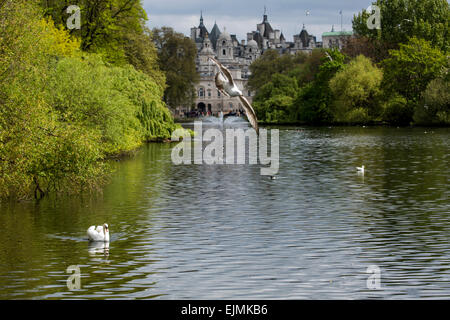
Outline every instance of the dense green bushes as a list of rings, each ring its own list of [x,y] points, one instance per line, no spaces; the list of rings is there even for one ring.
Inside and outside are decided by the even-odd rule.
[[[109,64],[101,54],[87,53],[80,49],[80,39],[71,36],[63,27],[56,27],[52,21],[44,18],[40,8],[32,1],[21,0],[17,1],[7,0],[0,8],[0,104],[0,197],[28,198],[33,195],[38,198],[52,191],[77,191],[97,188],[102,183],[109,168],[103,160],[109,156],[131,151],[147,140],[167,139],[177,127],[162,100],[165,85],[164,76],[159,69],[149,69],[152,64],[145,64],[146,70],[139,71],[129,64]],[[148,50],[155,55],[157,50]]]
[[[334,97],[332,105],[334,118],[335,121],[345,123],[366,123],[373,119],[378,120],[381,114],[379,101],[380,87],[383,77],[382,71],[378,68],[366,57],[360,55],[353,60],[334,76],[330,81],[329,85]]]

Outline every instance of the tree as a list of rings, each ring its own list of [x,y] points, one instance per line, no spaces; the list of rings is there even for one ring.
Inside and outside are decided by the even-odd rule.
[[[329,57],[327,56],[321,58],[321,64],[314,80],[303,87],[299,93],[293,104],[294,113],[293,118],[296,121],[317,124],[333,122],[333,115],[330,108],[332,104],[333,98],[329,85],[330,79],[339,71],[344,67],[345,56],[337,50],[328,50]]]
[[[56,27],[49,17],[44,18],[42,11],[35,1],[19,0],[0,0],[0,93],[0,198],[11,197],[26,198],[34,194],[37,199],[50,192],[61,191],[82,191],[96,188],[103,182],[109,166],[103,160],[108,156],[131,151],[144,141],[170,138],[172,132],[181,126],[175,124],[162,99],[164,86],[155,82],[156,75],[161,74],[158,68],[152,68],[148,55],[142,59],[135,55],[136,64],[141,63],[143,69],[147,68],[147,75],[130,65],[119,66],[104,62],[99,54],[81,52],[80,41],[69,34],[68,30],[61,26]],[[143,53],[155,46],[150,42],[150,48],[142,47]]]
[[[157,28],[153,29],[153,39],[158,50],[159,66],[165,73],[167,81],[167,87],[164,93],[164,100],[168,106],[175,107],[183,105],[190,106],[193,104],[195,97],[195,85],[199,80],[199,75],[196,69],[196,65],[195,61],[197,54],[197,49],[195,43],[190,39],[168,27],[164,27],[160,29]]]
[[[291,122],[291,109],[293,101],[298,93],[298,87],[296,79],[282,74],[274,74],[271,79],[271,81],[262,87],[255,96],[253,105],[254,105],[258,118],[263,121],[275,123],[286,122]]]
[[[423,94],[423,101],[415,108],[414,119],[415,123],[426,125],[450,125],[450,83],[447,69],[445,76],[432,80],[428,85]]]
[[[357,35],[346,40],[343,47],[342,52],[347,56],[351,58],[355,58],[361,55],[370,58],[373,62],[378,63],[385,59],[389,56],[389,49],[392,49],[392,46],[381,40],[376,38],[375,39],[364,36],[359,36]]]
[[[91,52],[101,54],[105,61],[121,66],[131,63],[137,68],[142,67],[141,71],[148,71],[148,63],[154,66],[154,61],[147,61],[154,59],[155,55],[151,49],[150,41],[148,41],[148,33],[145,29],[145,24],[147,17],[140,0],[81,0],[69,1],[47,0],[40,0],[41,5],[44,9],[46,14],[52,17],[55,22],[59,25],[66,26],[66,22],[70,15],[66,10],[69,5],[78,5],[81,10],[81,30],[76,29],[70,30],[71,34],[81,39],[81,47],[83,51]],[[146,44],[150,49],[145,49]],[[134,46],[132,45],[137,43],[141,44]]]
[[[382,70],[373,65],[372,61],[361,54],[341,70],[331,79],[329,84],[331,91],[336,99],[334,103],[334,117],[336,121],[352,123],[361,122],[367,122],[380,116],[381,112],[379,105],[380,86],[382,81],[383,75]]]
[[[400,44],[399,50],[390,50],[390,57],[382,62],[384,73],[384,87],[391,93],[396,92],[402,95],[410,102],[417,102],[420,98],[422,93],[430,82],[441,75],[445,67],[448,67],[448,59],[439,49],[432,47],[431,43],[425,40],[413,37],[407,44]]]
[[[286,54],[280,55],[277,50],[269,49],[259,58],[250,65],[251,76],[250,77],[247,85],[249,89],[256,92],[267,83],[271,81],[272,76],[275,74],[287,74],[293,71],[294,68],[306,61],[308,55],[301,53],[294,55]]]
[[[418,37],[430,41],[432,45],[439,48],[444,51],[448,51],[450,42],[450,28],[449,24],[450,16],[449,5],[446,0],[378,0],[372,3],[380,7],[381,15],[381,31],[375,29],[369,30],[366,23],[370,14],[364,10],[359,14],[354,16],[353,23],[353,29],[357,35],[369,37],[371,39],[375,39],[379,38],[391,48],[396,48],[399,43],[406,43],[410,37]]]

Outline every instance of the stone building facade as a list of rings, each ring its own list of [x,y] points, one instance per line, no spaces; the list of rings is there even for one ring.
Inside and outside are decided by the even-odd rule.
[[[276,49],[280,54],[303,52],[310,53],[313,49],[322,47],[322,43],[317,41],[315,36],[308,34],[305,24],[298,34],[294,35],[292,42],[288,42],[281,31],[272,27],[266,14],[264,14],[262,22],[257,25],[255,31],[247,33],[247,39],[239,41],[235,34],[229,34],[225,28],[221,31],[216,22],[210,32],[204,24],[203,15],[201,15],[198,27],[191,28],[190,36],[197,46],[198,52],[196,63],[200,76],[200,80],[196,87],[197,96],[194,110],[203,115],[211,114],[216,115],[221,111],[225,114],[232,112],[238,113],[244,110],[239,98],[229,98],[221,94],[216,88],[214,80],[216,67],[207,57],[214,57],[230,70],[235,81],[249,101],[252,102],[253,94],[246,87],[250,73],[249,66],[268,49]],[[181,116],[192,110],[177,109],[177,114]]]
[[[323,49],[324,48],[336,48],[340,50],[342,49],[345,44],[347,40],[353,36],[353,32],[351,31],[335,31],[333,25],[331,32],[326,32],[322,34]]]

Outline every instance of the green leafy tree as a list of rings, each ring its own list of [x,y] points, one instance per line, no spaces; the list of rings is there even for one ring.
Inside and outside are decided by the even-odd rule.
[[[337,72],[341,70],[344,66],[345,56],[337,50],[328,50],[329,58],[327,55],[321,59],[321,64],[318,72],[314,80],[303,87],[299,93],[293,104],[293,111],[294,109],[293,119],[297,121],[316,124],[333,122],[333,114],[330,107],[333,101],[333,96],[329,86],[329,82]]]
[[[341,70],[331,79],[329,84],[331,91],[336,99],[334,103],[334,117],[336,121],[349,123],[368,122],[369,120],[376,119],[381,115],[381,110],[379,102],[380,88],[383,76],[382,70],[375,66],[369,59],[362,55],[360,55]]]
[[[415,123],[423,125],[450,125],[450,83],[448,73],[445,76],[432,80],[427,87],[423,94],[423,101],[415,108],[414,119]]]
[[[264,121],[274,123],[289,122],[291,118],[291,106],[298,92],[298,87],[296,79],[282,74],[276,74],[272,76],[271,81],[262,87],[258,92],[254,99],[254,105],[258,118]]]
[[[261,87],[270,82],[274,74],[288,74],[291,72],[296,72],[299,77],[304,76],[305,71],[301,70],[292,71],[294,68],[307,60],[307,55],[302,53],[295,55],[286,54],[280,55],[277,50],[269,49],[258,59],[250,65],[251,76],[250,77],[247,85],[250,90],[257,92]]]
[[[378,0],[372,3],[380,7],[381,13],[381,30],[369,30],[367,26],[367,19],[371,15],[364,10],[359,14],[354,16],[353,23],[353,29],[358,36],[365,36],[374,39],[379,38],[386,43],[392,48],[396,48],[399,43],[406,43],[410,37],[418,37],[430,41],[432,45],[439,48],[444,51],[448,51],[450,38],[449,32],[450,28],[449,24],[450,18],[449,3],[445,0]]]
[[[408,101],[417,102],[420,98],[422,93],[430,82],[441,75],[445,67],[448,67],[448,59],[443,52],[436,48],[432,47],[431,43],[425,40],[416,38],[412,38],[407,44],[400,44],[399,50],[390,50],[390,57],[383,61],[382,65],[384,70],[384,87],[390,92],[396,92],[405,97]]]
[[[199,75],[196,69],[196,65],[195,61],[197,54],[197,49],[195,44],[192,40],[168,27],[164,27],[160,29],[157,28],[153,29],[153,39],[158,49],[159,65],[160,69],[164,71],[167,79],[167,86],[164,95],[164,100],[168,106],[175,107],[183,105],[190,106],[194,103],[195,84],[199,81]]]
[[[64,191],[73,192],[95,189],[103,183],[109,167],[103,160],[108,156],[131,151],[146,140],[157,140],[170,138],[171,133],[178,128],[162,100],[164,87],[154,79],[162,73],[144,60],[137,59],[147,70],[146,74],[127,64],[120,66],[107,63],[97,54],[81,52],[80,41],[61,26],[56,27],[49,17],[45,18],[40,7],[36,5],[36,1],[16,0],[1,0],[0,5],[0,95],[0,198],[27,198],[33,195],[39,198],[50,192]],[[142,50],[148,50],[144,44]]]
[[[9,197],[25,198],[34,193],[35,197],[40,197],[51,190],[71,189],[73,187],[79,190],[94,188],[105,172],[103,164],[98,162],[103,158],[98,144],[100,137],[93,131],[73,124],[61,122],[57,114],[47,102],[45,93],[51,75],[50,68],[56,57],[77,53],[76,41],[72,42],[65,31],[54,27],[52,23],[45,21],[39,9],[32,2],[21,0],[8,0],[2,2],[0,8],[0,92],[0,198]]]
[[[56,0],[41,0],[40,3],[47,15],[51,16],[57,24],[65,27],[70,14],[66,12],[69,5],[78,5],[81,10],[81,30],[73,29],[69,32],[81,39],[81,47],[83,51],[91,52],[100,54],[105,61],[121,66],[130,63],[138,69],[152,76],[156,76],[156,80],[163,80],[160,75],[153,72],[156,62],[156,53],[151,43],[151,34],[145,26],[147,19],[146,11],[143,8],[140,0],[95,0],[97,1],[85,0],[64,1]]]

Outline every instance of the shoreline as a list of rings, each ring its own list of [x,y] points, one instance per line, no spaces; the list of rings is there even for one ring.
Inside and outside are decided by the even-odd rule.
[[[301,126],[306,127],[376,127],[399,128],[450,128],[450,124],[420,124],[398,125],[392,125],[385,122],[372,122],[365,124],[334,123],[326,123],[316,124],[297,122],[284,122],[280,123],[268,122],[261,121],[257,123],[262,126],[268,126],[291,127],[297,127]],[[202,121],[202,118],[185,118],[181,119],[174,119],[175,123],[180,124],[192,123],[196,121]]]

